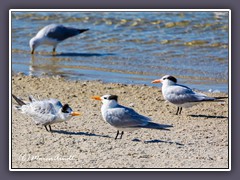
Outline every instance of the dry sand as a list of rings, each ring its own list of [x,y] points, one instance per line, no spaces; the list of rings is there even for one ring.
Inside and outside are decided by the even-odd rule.
[[[188,109],[183,109],[182,114],[178,116],[175,115],[177,108],[163,100],[160,88],[152,87],[141,85],[105,84],[98,81],[68,81],[60,77],[32,77],[19,74],[12,76],[12,93],[26,101],[29,95],[33,95],[41,99],[48,98],[56,98],[65,103],[69,103],[73,110],[81,112],[82,116],[74,117],[69,122],[52,125],[53,133],[47,132],[44,127],[35,125],[30,118],[14,109],[12,111],[12,168],[228,168],[228,158],[229,154],[228,149],[228,98],[224,104],[219,102],[203,103]],[[103,121],[100,110],[101,106],[101,102],[90,99],[95,95],[103,95],[105,94],[115,94],[119,96],[119,103],[123,105],[132,107],[141,114],[151,117],[154,122],[165,124],[172,124],[174,127],[169,131],[165,131],[146,129],[141,129],[131,132],[125,132],[122,139],[115,140],[116,130],[107,123]],[[210,96],[229,96],[220,92],[215,94],[207,94]],[[15,100],[11,99],[14,105]]]

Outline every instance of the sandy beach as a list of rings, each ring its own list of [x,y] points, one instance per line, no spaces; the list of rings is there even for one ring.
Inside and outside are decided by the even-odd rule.
[[[61,77],[35,77],[18,74],[12,76],[12,93],[27,102],[29,94],[40,99],[53,98],[59,99],[63,103],[68,103],[74,111],[79,111],[82,116],[75,117],[65,123],[61,123],[52,125],[53,133],[47,132],[44,127],[35,125],[31,118],[12,108],[12,168],[228,168],[229,153],[228,152],[229,145],[228,140],[228,98],[224,103],[214,102],[202,103],[194,107],[183,110],[180,116],[175,115],[177,107],[163,100],[160,84],[158,88],[144,85],[106,84],[99,81],[68,81]],[[169,124],[174,126],[170,131],[166,131],[146,129],[141,129],[131,132],[125,132],[122,139],[115,140],[116,130],[111,126],[103,121],[100,110],[102,102],[91,99],[92,96],[97,95],[101,96],[106,94],[114,94],[119,96],[119,103],[125,106],[131,107],[141,114],[152,118],[153,122],[164,124]],[[221,93],[204,93],[212,97],[227,96],[227,94]],[[16,104],[12,98],[12,105]]]

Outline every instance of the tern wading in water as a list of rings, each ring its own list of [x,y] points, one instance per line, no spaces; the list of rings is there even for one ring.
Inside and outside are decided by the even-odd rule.
[[[35,54],[34,53],[37,47],[43,44],[53,46],[53,52],[51,53],[55,54],[57,45],[64,40],[82,33],[89,30],[90,29],[79,29],[71,27],[66,27],[62,25],[52,24],[50,24],[41,29],[29,42],[30,47],[31,51],[31,54]]]

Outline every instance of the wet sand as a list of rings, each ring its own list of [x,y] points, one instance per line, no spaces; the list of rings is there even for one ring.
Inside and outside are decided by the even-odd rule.
[[[161,93],[160,84],[159,88],[142,85],[108,84],[97,81],[68,81],[61,77],[35,77],[18,74],[12,76],[12,93],[28,102],[28,96],[32,95],[41,99],[50,98],[57,98],[63,103],[68,103],[74,111],[79,111],[82,115],[73,118],[67,122],[52,125],[53,133],[47,132],[44,127],[35,125],[31,119],[13,108],[12,111],[12,168],[228,168],[228,99],[225,99],[225,103],[214,102],[202,103],[191,108],[183,109],[181,116],[175,115],[177,107],[164,101]],[[141,129],[131,132],[125,132],[122,139],[115,140],[116,130],[107,123],[103,121],[100,110],[101,106],[101,102],[90,99],[95,95],[101,96],[107,94],[114,94],[119,96],[119,103],[133,108],[139,113],[152,118],[153,122],[164,124],[170,124],[174,126],[170,131],[166,131],[146,129]],[[210,96],[228,96],[227,94],[221,93],[206,93]],[[12,100],[13,106],[15,103],[14,98]]]

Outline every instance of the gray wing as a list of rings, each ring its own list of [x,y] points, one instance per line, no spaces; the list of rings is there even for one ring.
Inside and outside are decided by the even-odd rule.
[[[108,108],[107,113],[108,119],[107,117],[107,122],[113,126],[121,128],[133,127],[137,127],[146,125],[151,119],[142,115],[138,114],[137,112],[130,108],[128,108],[120,105],[115,108],[109,109]]]
[[[33,118],[33,120],[36,124],[40,124],[45,125],[50,123],[56,119],[56,113],[57,113],[55,108],[53,104],[46,101],[37,101],[39,102],[34,102],[29,104],[27,108],[28,109],[25,109],[26,114],[27,114]]]
[[[195,92],[191,89],[186,86],[176,84],[176,85],[168,87],[168,89],[165,96],[168,101],[175,104],[183,104],[187,102],[195,102],[208,101],[212,101],[215,99],[210,97],[209,97],[203,94]]]
[[[74,28],[70,27],[66,27],[62,25],[49,25],[46,29],[46,35],[47,37],[55,39],[59,41],[62,41],[70,37],[75,36],[81,33],[81,30]]]

